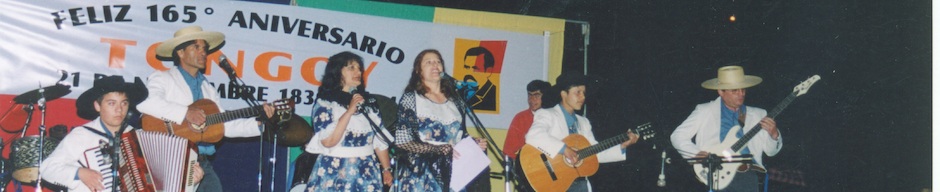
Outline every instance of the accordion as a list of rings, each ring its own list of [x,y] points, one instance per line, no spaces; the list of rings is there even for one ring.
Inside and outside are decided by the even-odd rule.
[[[169,192],[184,191],[195,191],[196,182],[192,179],[198,156],[195,150],[195,144],[184,138],[164,133],[136,130],[121,135],[120,155],[117,173],[120,178],[115,180],[110,153],[114,150],[107,141],[102,141],[99,146],[85,151],[84,165],[88,165],[90,169],[100,172],[103,178],[106,191],[111,191],[115,187],[119,187],[120,191],[137,191],[142,192],[165,191]],[[120,181],[120,186],[115,186],[116,181]]]

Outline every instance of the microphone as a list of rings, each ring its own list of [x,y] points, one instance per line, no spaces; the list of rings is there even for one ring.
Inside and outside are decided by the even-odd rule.
[[[443,72],[441,72],[442,81],[443,80],[448,80],[455,81],[457,80],[448,74]]]
[[[357,89],[359,88],[354,87],[350,92],[350,94],[359,94],[363,97],[364,101],[360,104],[358,104],[357,109],[360,113],[364,113],[367,112],[366,109],[370,109],[375,110],[374,107],[375,102],[376,102],[375,98],[371,96],[369,92],[362,90]]]
[[[219,67],[221,67],[229,77],[229,78],[233,80],[236,78],[236,74],[235,71],[231,65],[231,64],[227,58],[224,54],[221,54],[220,57]]]
[[[467,92],[471,90],[470,87],[465,85],[467,83],[464,81],[460,81],[456,79],[448,74],[442,72],[441,75],[441,80],[444,81],[449,81],[453,82],[455,86],[453,92],[458,95],[454,96],[463,97],[463,99],[469,99],[471,95]]]
[[[463,85],[467,82],[459,80],[450,75],[446,73],[441,73],[442,81],[450,81],[454,83],[455,87],[458,92],[461,91],[466,88],[470,88]]]

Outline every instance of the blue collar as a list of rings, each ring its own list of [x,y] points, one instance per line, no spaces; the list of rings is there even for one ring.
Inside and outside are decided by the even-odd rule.
[[[196,76],[194,77],[184,70],[181,66],[177,66],[178,71],[181,73],[192,94],[193,98],[193,101],[195,101],[203,98],[203,94],[201,88],[201,83],[206,80],[205,76],[201,73],[197,72]]]
[[[569,113],[563,105],[559,104],[558,104],[562,111],[565,117],[567,127],[569,128],[569,133],[577,133],[578,129],[577,120],[576,114],[572,113]]]

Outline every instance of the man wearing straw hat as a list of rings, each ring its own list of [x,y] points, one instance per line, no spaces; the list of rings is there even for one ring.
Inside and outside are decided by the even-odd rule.
[[[172,60],[176,67],[166,71],[157,71],[149,76],[147,84],[150,93],[148,98],[137,108],[143,113],[154,117],[179,123],[185,120],[197,125],[203,125],[206,121],[206,115],[204,110],[188,106],[199,99],[208,99],[219,105],[220,97],[214,87],[210,85],[203,73],[206,67],[208,54],[218,50],[225,42],[223,33],[204,30],[198,26],[189,26],[178,30],[174,33],[174,37],[161,43],[156,50],[156,58],[163,60]],[[199,153],[199,162],[205,173],[204,178],[196,191],[222,191],[221,183],[209,161],[215,152],[215,146],[210,143],[198,143]],[[254,137],[260,135],[259,122],[250,117],[224,122],[224,137]],[[264,104],[265,115],[270,118],[273,114],[274,108],[268,104]],[[219,110],[224,111],[220,105]]]
[[[726,139],[726,135],[734,136],[739,138],[752,127],[759,124],[763,130],[751,139],[740,153],[753,155],[753,162],[743,164],[738,169],[739,171],[723,191],[758,191],[758,185],[757,172],[765,172],[761,160],[763,155],[774,156],[779,152],[782,146],[782,137],[777,128],[775,122],[772,118],[766,117],[767,113],[764,109],[744,105],[746,89],[760,83],[762,79],[756,76],[745,75],[742,66],[726,66],[718,69],[718,78],[707,80],[701,84],[704,88],[717,91],[719,97],[712,101],[698,105],[685,121],[678,126],[671,136],[671,141],[673,145],[684,158],[704,158],[710,154],[704,150],[717,145]],[[733,126],[742,126],[737,133],[728,133]]]
[[[43,163],[41,173],[43,178],[48,182],[65,187],[72,191],[100,191],[105,189],[102,173],[89,168],[90,164],[99,162],[87,159],[86,152],[100,147],[102,142],[107,143],[112,139],[119,138],[122,133],[118,133],[125,124],[129,110],[133,110],[136,105],[146,98],[148,90],[140,80],[127,84],[121,76],[108,76],[94,81],[93,87],[81,94],[76,101],[76,108],[79,116],[90,121],[81,127],[74,128],[61,142]],[[199,166],[194,166],[194,180],[198,182],[204,174]],[[133,127],[124,127],[124,133],[131,131]]]

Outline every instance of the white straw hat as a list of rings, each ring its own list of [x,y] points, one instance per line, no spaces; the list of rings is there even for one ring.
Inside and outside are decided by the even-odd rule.
[[[208,50],[216,50],[216,48],[224,42],[225,36],[221,32],[207,31],[203,31],[202,27],[198,26],[188,26],[178,30],[174,33],[174,37],[168,40],[164,41],[157,47],[156,52],[157,57],[162,58],[169,58],[173,56],[173,49],[177,47],[178,45],[192,40],[201,39],[205,40],[208,45]]]
[[[717,78],[711,79],[706,81],[701,84],[703,88],[715,90],[738,89],[746,88],[754,86],[762,82],[762,78],[755,76],[745,75],[742,67],[738,66],[726,66],[718,69],[718,74]]]

